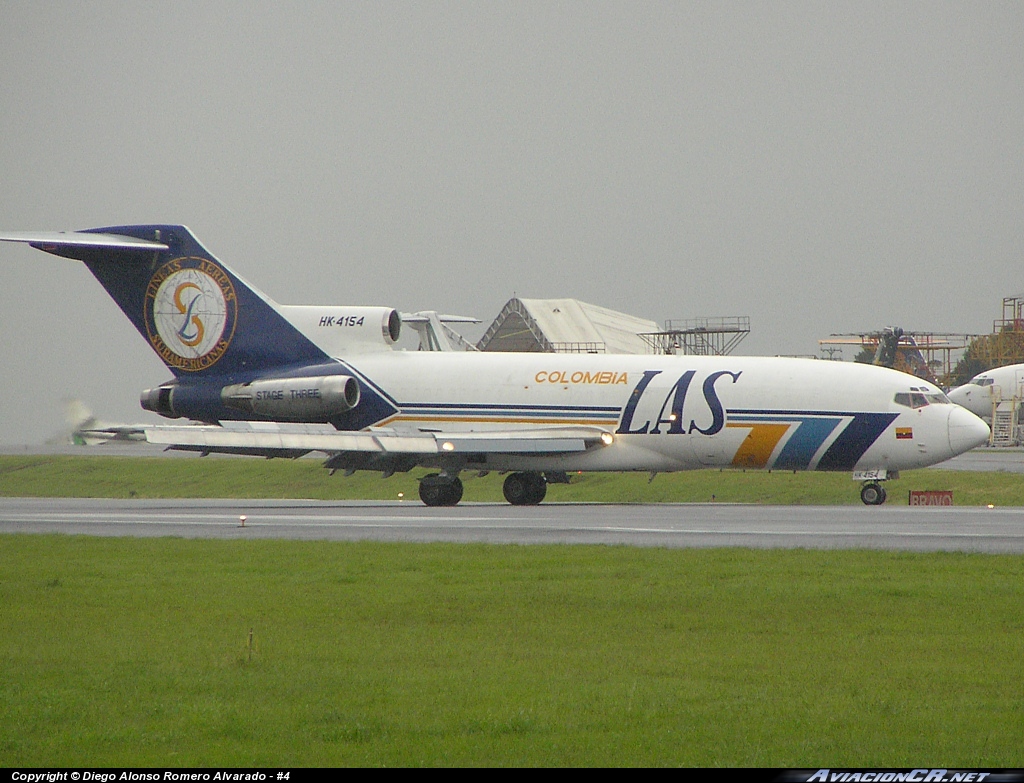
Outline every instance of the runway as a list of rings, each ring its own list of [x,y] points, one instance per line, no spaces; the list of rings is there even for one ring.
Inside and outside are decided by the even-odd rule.
[[[899,550],[1024,553],[1024,508],[931,507],[887,506],[796,507],[717,504],[653,504],[649,505],[545,504],[535,507],[514,507],[502,504],[465,504],[454,508],[432,509],[413,503],[348,501],[133,500],[0,498],[0,533],[55,533],[81,535],[231,539],[262,538],[341,541],[476,542],[495,544],[592,544],[689,548],[724,547]]]

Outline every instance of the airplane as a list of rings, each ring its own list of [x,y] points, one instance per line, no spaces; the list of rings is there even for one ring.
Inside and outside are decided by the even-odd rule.
[[[932,346],[941,345],[934,340],[936,336],[929,333],[907,333],[900,327],[886,327],[880,331],[856,334],[832,334],[828,340],[819,340],[819,346],[852,345],[861,346],[862,352],[857,359],[862,361],[864,352],[870,353],[874,344],[873,358],[870,363],[899,370],[925,380],[930,384],[938,385],[938,379],[922,352],[917,340],[923,338]],[[942,347],[948,347],[948,341],[943,340]]]
[[[104,421],[97,418],[89,408],[79,399],[65,401],[65,420],[69,427],[67,438],[74,445],[92,446],[105,444],[113,441],[128,442],[145,442],[145,424],[130,424]]]
[[[965,384],[950,391],[948,395],[951,401],[966,408],[979,417],[992,419],[994,408],[1001,401],[1021,400],[1024,395],[1024,364],[1014,364],[995,368],[978,374]]]
[[[387,476],[419,466],[435,470],[420,481],[419,496],[427,506],[453,506],[462,499],[462,471],[507,473],[502,491],[513,505],[535,505],[544,499],[548,483],[567,481],[567,472],[612,471],[668,472],[712,467],[853,472],[865,504],[878,506],[887,500],[883,483],[903,470],[936,464],[987,442],[990,430],[975,414],[953,404],[936,385],[890,369],[862,364],[768,357],[394,351],[403,324],[398,311],[384,307],[280,305],[246,282],[204,248],[186,226],[153,224],[104,227],[78,232],[0,233],[0,241],[21,242],[52,254],[83,261],[171,372],[174,378],[141,393],[141,407],[171,419],[186,418],[199,424],[147,426],[145,439],[172,449],[286,457],[322,452],[329,471],[376,470]]]

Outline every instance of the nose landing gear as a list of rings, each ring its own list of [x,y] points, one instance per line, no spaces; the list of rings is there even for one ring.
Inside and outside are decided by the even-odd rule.
[[[878,482],[868,481],[862,486],[860,494],[862,502],[867,505],[881,505],[885,503],[887,496],[885,488]]]

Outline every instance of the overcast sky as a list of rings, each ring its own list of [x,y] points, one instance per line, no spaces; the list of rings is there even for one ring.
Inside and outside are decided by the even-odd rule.
[[[510,297],[573,297],[652,319],[749,314],[753,328],[740,353],[815,354],[819,337],[892,325],[919,330],[981,333],[1001,314],[1001,298],[1024,292],[1024,7],[1023,3],[708,3],[502,3],[0,2],[0,230],[63,230],[136,222],[186,223],[215,255],[282,304],[375,304],[478,316],[488,324]],[[103,418],[142,422],[138,392],[171,376],[81,264],[4,243],[0,248],[0,444],[38,443],[60,431],[64,398],[81,398]]]

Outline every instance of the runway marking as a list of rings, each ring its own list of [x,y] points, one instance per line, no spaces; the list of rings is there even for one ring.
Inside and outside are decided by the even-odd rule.
[[[1024,509],[971,507],[935,508],[786,507],[743,504],[546,504],[540,507],[510,507],[503,504],[466,504],[457,508],[432,509],[414,502],[250,501],[243,499],[165,501],[139,500],[58,500],[0,499],[0,532],[7,534],[45,534],[244,540],[424,541],[534,545],[538,544],[663,546],[668,548],[731,547],[839,549],[878,548],[894,551],[980,551],[1024,554]],[[240,527],[239,516],[246,515],[245,528]]]
[[[1024,538],[1024,534],[998,533],[952,533],[936,531],[923,532],[883,530],[869,531],[801,531],[771,530],[735,530],[671,529],[645,528],[605,528],[609,531],[645,533],[681,533],[699,535],[756,535],[779,536],[865,536],[930,537],[940,536],[945,537],[983,538],[988,537],[1011,538]]]
[[[460,532],[483,531],[514,531],[525,534],[532,532],[568,532],[584,534],[624,534],[722,536],[806,537],[813,538],[834,536],[864,538],[884,537],[907,538],[925,538],[944,537],[962,539],[1024,539],[1024,532],[997,532],[903,531],[890,529],[822,531],[763,529],[726,529],[619,526],[600,525],[596,526],[562,525],[550,517],[539,520],[550,524],[521,525],[522,519],[509,520],[509,524],[486,524],[502,520],[492,517],[467,517],[444,524],[435,517],[421,516],[407,518],[401,522],[380,522],[368,516],[338,517],[325,521],[310,521],[307,515],[283,515],[260,519],[249,515],[246,520],[246,528],[372,529],[422,531],[423,527],[414,522],[430,522],[435,529]],[[15,515],[0,522],[11,524],[46,523],[71,526],[84,524],[177,526],[218,528],[238,526],[238,515],[216,515],[215,519],[197,520],[193,514],[166,514],[154,519],[143,519],[121,513],[112,515],[90,513],[71,515],[40,514]]]

